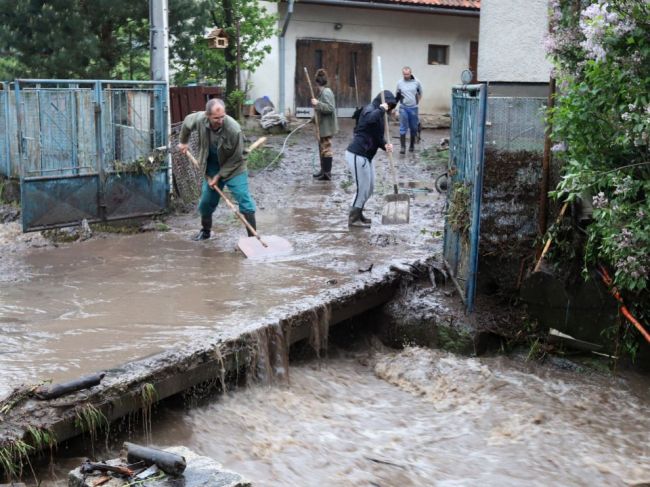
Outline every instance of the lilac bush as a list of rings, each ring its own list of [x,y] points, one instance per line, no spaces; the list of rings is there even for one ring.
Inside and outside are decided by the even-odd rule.
[[[650,171],[650,0],[610,0],[604,1],[550,0],[550,33],[544,44],[554,63],[554,72],[558,82],[556,105],[549,117],[553,125],[554,157],[563,163],[563,177],[553,196],[572,199],[589,197],[594,207],[593,221],[586,229],[585,268],[603,263],[613,271],[616,286],[641,306],[640,314],[649,317],[650,271]]]

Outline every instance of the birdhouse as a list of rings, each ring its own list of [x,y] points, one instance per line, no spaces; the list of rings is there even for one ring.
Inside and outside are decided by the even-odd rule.
[[[228,45],[228,39],[227,35],[223,29],[219,28],[214,28],[205,38],[207,39],[209,48],[218,49],[225,49]]]

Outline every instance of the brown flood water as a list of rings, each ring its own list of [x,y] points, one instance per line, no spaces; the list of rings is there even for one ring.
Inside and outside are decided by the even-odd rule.
[[[467,358],[433,350],[409,348],[401,352],[340,352],[328,360],[299,364],[290,370],[290,385],[271,387],[259,385],[224,395],[207,405],[185,410],[154,411],[153,444],[160,446],[184,445],[248,477],[257,487],[381,486],[385,487],[430,486],[550,486],[627,486],[650,483],[650,392],[648,378],[621,379],[603,375],[577,373],[506,358]],[[61,462],[56,469],[61,479],[79,459]],[[64,486],[62,480],[45,482],[44,486]]]
[[[0,283],[0,398],[20,383],[31,383],[50,378],[57,382],[111,367],[179,345],[190,345],[193,341],[236,336],[260,319],[270,319],[295,309],[317,305],[346,286],[357,286],[380,277],[394,260],[426,257],[434,244],[432,236],[419,233],[420,226],[382,227],[358,231],[348,229],[345,209],[337,208],[347,204],[347,197],[331,191],[331,186],[320,186],[302,199],[307,208],[274,208],[258,212],[258,224],[266,233],[287,237],[296,249],[291,255],[260,262],[245,259],[235,248],[243,230],[223,207],[216,214],[215,236],[207,242],[193,242],[188,238],[196,232],[196,217],[182,216],[167,220],[173,230],[133,235],[111,235],[54,248],[30,250],[3,261]],[[338,206],[324,215],[318,207],[329,203]],[[367,268],[374,263],[373,273],[360,273],[358,269]]]

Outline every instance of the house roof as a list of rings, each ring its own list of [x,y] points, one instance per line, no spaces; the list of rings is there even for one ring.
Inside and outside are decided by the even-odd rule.
[[[474,10],[480,9],[481,0],[380,0],[380,3],[397,3],[419,5],[425,6],[440,7]]]
[[[360,0],[364,2],[378,4],[401,4],[426,7],[465,10],[480,10],[481,0]]]

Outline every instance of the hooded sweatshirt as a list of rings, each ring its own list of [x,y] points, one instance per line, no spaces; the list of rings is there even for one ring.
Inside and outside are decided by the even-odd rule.
[[[347,148],[348,151],[354,154],[365,157],[371,161],[379,148],[385,150],[386,141],[385,139],[384,110],[380,107],[381,101],[381,95],[377,95],[371,103],[364,107],[359,116],[354,132],[353,139]],[[396,104],[396,99],[392,92],[385,90],[384,95],[387,104],[394,107]]]

